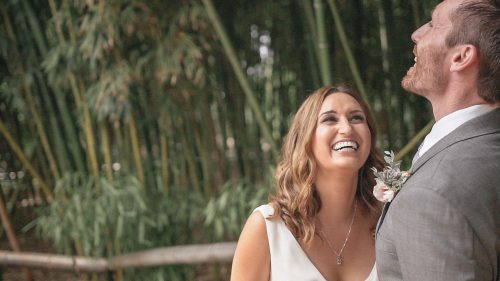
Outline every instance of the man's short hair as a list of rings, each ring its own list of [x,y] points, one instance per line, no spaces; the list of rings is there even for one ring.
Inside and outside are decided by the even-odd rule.
[[[446,39],[446,44],[451,47],[461,44],[472,44],[479,50],[479,63],[478,86],[479,95],[485,100],[490,103],[500,102],[500,0],[472,0],[463,2],[450,16],[453,26],[452,30]]]

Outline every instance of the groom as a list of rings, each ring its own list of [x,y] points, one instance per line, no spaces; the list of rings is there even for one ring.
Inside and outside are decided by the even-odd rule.
[[[391,203],[386,205],[377,230],[376,247],[376,256],[379,279],[383,281],[403,280],[408,281],[437,280],[499,280],[500,248],[500,0],[444,0],[436,6],[432,13],[432,20],[415,31],[411,37],[414,42],[415,65],[409,69],[402,82],[403,88],[426,98],[431,102],[436,123],[425,139],[412,166],[410,177]]]

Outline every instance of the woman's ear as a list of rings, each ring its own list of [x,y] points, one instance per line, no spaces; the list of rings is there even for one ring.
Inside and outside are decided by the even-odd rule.
[[[478,50],[475,46],[468,44],[464,45],[460,45],[456,47],[456,52],[452,55],[452,59],[450,69],[451,72],[455,72],[462,71],[470,67],[478,64],[479,58]]]

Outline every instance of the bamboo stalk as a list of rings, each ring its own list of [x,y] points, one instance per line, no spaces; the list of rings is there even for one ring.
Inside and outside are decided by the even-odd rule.
[[[386,127],[385,131],[389,147],[393,147],[394,140],[392,132],[397,127],[395,118],[390,118],[390,116],[394,116],[394,111],[392,108],[392,83],[390,79],[391,74],[389,56],[389,47],[388,34],[385,11],[382,0],[376,1],[377,7],[377,12],[379,27],[379,38],[381,55],[384,87],[382,91],[383,98],[380,102],[383,104],[381,112]]]
[[[309,66],[313,82],[314,88],[319,88],[321,85],[319,81],[319,76],[317,67],[318,55],[318,51],[314,42],[317,42],[317,38],[315,26],[314,21],[314,14],[312,9],[310,5],[309,6],[310,0],[302,0],[300,2],[306,18],[302,21],[305,22],[304,26],[308,26],[309,31],[304,35],[307,43],[307,47],[306,47]]]
[[[322,0],[314,0],[314,8],[316,16],[317,40],[318,59],[321,72],[322,81],[323,85],[327,85],[331,84],[332,80],[332,72],[330,66],[330,60],[328,39],[327,38],[325,24],[324,8],[323,5]]]
[[[234,48],[229,39],[211,0],[202,0],[203,3],[208,15],[221,42],[227,57],[239,82],[254,113],[260,128],[264,136],[271,148],[271,152],[276,160],[278,158],[279,152],[275,141],[273,138],[269,127],[260,108],[260,106],[254,93],[238,61]]]
[[[24,87],[27,97],[28,104],[32,115],[35,126],[37,131],[44,151],[48,161],[51,172],[55,179],[59,179],[60,175],[58,169],[54,156],[42,123],[41,118],[35,106],[35,103],[31,88],[25,83]]]
[[[5,30],[9,38],[14,39],[16,38],[15,33],[12,25],[10,22],[10,18],[6,10],[5,3],[6,2],[2,2],[0,5],[0,9],[2,13],[2,17],[4,20]],[[15,41],[14,44],[15,42],[17,46],[17,44]]]
[[[130,152],[131,148],[128,135],[125,129],[123,129],[124,123],[118,122],[113,126],[113,133],[116,137],[114,138],[115,142],[114,142],[117,147],[118,151],[122,152],[124,153],[118,153],[116,161],[120,163],[121,166],[120,171],[127,173],[131,173],[130,160],[130,156],[133,157]]]
[[[59,112],[63,118],[63,126],[66,132],[66,136],[70,141],[66,141],[69,145],[78,169],[83,172],[84,170],[84,165],[82,159],[81,151],[79,148],[79,143],[76,137],[77,135],[72,121],[68,112],[68,107],[63,100],[62,96],[65,96],[57,89],[53,89],[55,93],[54,100],[55,98]],[[47,55],[48,51],[40,26],[41,26],[31,7],[27,0],[22,2],[24,8],[28,14],[27,21],[31,29],[32,30],[28,33],[33,34],[37,46],[42,58]],[[55,133],[58,137],[62,135],[58,132],[59,128],[55,128]],[[66,151],[64,153],[65,162],[67,163]],[[60,42],[64,43],[64,37],[58,37],[63,40]],[[56,10],[52,10],[54,16]],[[41,83],[45,83],[40,77]],[[66,167],[69,168],[70,166],[66,165],[62,167]],[[59,142],[61,141],[57,140],[55,141]],[[63,150],[61,147],[59,150]],[[58,156],[60,159],[62,156]]]
[[[225,175],[230,173],[231,166],[227,165],[229,159],[223,157],[227,151],[227,145],[226,141],[228,137],[228,131],[227,127],[229,123],[229,118],[228,118],[225,105],[226,105],[226,101],[219,95],[215,95],[215,105],[217,109],[217,117],[214,123],[215,131],[219,134],[220,138],[220,142],[218,144],[216,140],[216,143],[220,150],[222,160],[218,168],[221,175],[221,180],[225,178]],[[224,71],[222,75],[226,74]]]
[[[240,178],[251,174],[247,173],[250,165],[247,153],[243,153],[241,146],[246,147],[249,142],[249,138],[245,130],[246,126],[245,113],[245,107],[244,100],[233,97],[228,97],[231,105],[232,109],[228,110],[228,120],[230,127],[231,136],[228,137],[233,139],[233,140],[231,145],[225,141],[229,152],[234,154],[233,159],[229,160],[234,164],[228,168],[231,169],[230,174],[236,178]],[[233,89],[239,85],[233,80],[228,82],[226,91],[231,92],[236,91]]]
[[[300,2],[302,5],[302,7],[306,16],[306,21],[308,28],[309,26],[310,35],[312,38],[313,42],[317,42],[317,35],[316,26],[314,18],[314,14],[313,10],[309,4],[312,1],[308,0],[303,0]]]
[[[109,133],[105,122],[100,122],[100,131],[102,148],[102,152],[104,156],[105,168],[107,178],[109,182],[112,182],[113,180],[112,166],[111,151],[109,137]]]
[[[145,177],[142,165],[142,161],[140,151],[140,147],[138,135],[134,117],[132,113],[129,113],[128,116],[127,120],[127,124],[129,129],[130,138],[132,147],[132,152],[134,160],[136,170],[136,174],[140,183],[141,183],[144,188],[145,186]]]
[[[65,102],[65,94],[59,89],[53,88],[54,93],[57,107],[60,114],[65,134],[67,144],[71,152],[71,156],[74,161],[77,170],[83,173],[87,171],[85,167],[85,162],[83,154],[81,148],[80,143],[78,139],[79,133],[76,128],[71,115],[68,110],[68,106]]]
[[[82,101],[81,97],[84,92],[84,88],[83,84],[82,79],[78,78],[78,89],[74,93],[80,100],[80,104],[83,105],[84,121],[84,130],[87,147],[87,153],[89,157],[90,169],[94,177],[99,177],[99,172],[97,155],[96,150],[95,138],[90,111],[87,102]],[[70,75],[73,76],[73,74]]]
[[[364,100],[369,100],[356,62],[348,42],[347,37],[345,33],[345,29],[342,22],[335,0],[328,0],[329,5],[332,13],[338,35],[350,68],[355,82],[358,89]]]
[[[83,106],[82,103],[80,95],[78,92],[78,87],[76,79],[74,75],[73,74],[69,74],[69,79],[72,91],[73,97],[75,101],[77,107],[79,107]],[[84,124],[82,124],[84,128],[84,133],[85,131],[85,120],[86,118],[84,116]],[[88,146],[88,143],[87,144]]]
[[[197,170],[196,165],[195,156],[190,148],[189,142],[190,138],[190,130],[188,121],[184,120],[183,124],[181,124],[181,128],[184,132],[181,137],[181,141],[183,154],[187,165],[187,172],[189,179],[195,190],[201,192],[201,189],[197,174]]]
[[[42,122],[35,105],[38,104],[33,93],[32,88],[26,81],[24,85],[29,107],[35,120],[36,128],[40,138],[42,146],[47,158],[52,175],[56,179],[60,178],[57,164],[46,134]],[[31,5],[26,1],[22,1],[23,8],[29,16],[25,17],[27,24],[23,33],[31,34],[42,57],[44,57],[47,53],[47,47],[43,37],[43,33],[40,28],[40,25],[37,18],[33,12]],[[57,126],[54,126],[54,122],[52,122],[52,116],[54,116],[54,111],[45,82],[40,71],[36,69],[34,74],[39,82],[41,91],[37,91],[42,101],[42,104],[47,106],[49,113],[49,117],[52,130],[55,135],[54,141],[58,143],[61,135]],[[59,149],[60,153],[56,153],[56,155],[61,162],[61,167],[69,167],[65,152],[63,152],[63,149]],[[36,51],[33,50],[31,58],[33,58],[33,65],[37,65],[40,63],[36,60],[35,55]],[[17,44],[16,36],[14,34],[10,34],[11,39]],[[21,57],[18,51],[16,50],[18,57]],[[56,149],[62,146],[55,145]],[[5,20],[10,24],[8,19]],[[30,29],[28,31],[28,25]]]
[[[194,132],[194,140],[199,153],[203,181],[203,190],[205,195],[210,197],[214,195],[212,188],[211,169],[210,171],[209,156],[206,152],[206,148],[203,142],[201,137],[199,127]]]
[[[36,103],[31,88],[25,80],[24,89],[27,96],[27,102],[35,123],[35,127],[38,133],[42,146],[44,152],[48,162],[52,174],[55,179],[59,179],[60,177],[56,161],[43,126],[41,122],[41,118],[37,110],[35,105]],[[30,25],[34,31],[34,35],[39,46],[40,51],[43,53],[46,49],[43,40],[39,34],[40,30],[38,26],[35,17],[29,20]],[[12,26],[10,23],[10,19],[3,6],[2,7],[2,13],[4,16],[4,21],[7,28],[10,39],[17,45],[17,40],[16,36],[13,32]],[[33,17],[34,17],[31,7],[26,1],[22,1],[25,10]],[[16,55],[20,58],[21,56],[15,48]]]
[[[40,94],[41,97],[44,98],[43,103],[48,104],[50,115],[49,113],[48,120],[49,120],[52,134],[53,134],[52,139],[54,143],[54,148],[55,156],[57,159],[57,163],[61,173],[72,169],[72,165],[70,163],[68,152],[66,148],[66,144],[67,140],[63,138],[62,129],[58,123],[58,114],[55,109],[50,100],[49,95],[50,95],[45,83],[45,81],[42,77],[41,73],[37,72],[37,78],[41,86],[42,90]]]
[[[224,179],[222,171],[223,163],[223,159],[220,150],[217,146],[216,139],[217,133],[215,127],[214,115],[210,109],[210,104],[208,100],[205,100],[202,104],[202,108],[203,116],[206,116],[206,129],[208,148],[209,160],[212,159],[215,163],[211,165],[211,169],[213,174],[213,183],[215,187],[222,186]]]
[[[113,239],[115,252],[114,253],[115,256],[119,256],[121,254],[121,250],[120,243],[118,239]],[[117,281],[120,281],[124,279],[123,276],[123,269],[117,269],[119,270],[115,270],[115,274],[114,275]]]
[[[65,103],[65,95],[60,89],[52,87],[55,94],[55,99],[58,110],[61,115],[64,130],[68,139],[68,145],[70,149],[72,156],[76,166],[76,169],[82,173],[86,171],[85,167],[84,158],[83,154],[80,148],[80,144],[78,140],[78,133],[70,114],[68,110],[68,107]],[[55,20],[55,24],[56,34],[60,44],[66,44],[66,40],[63,33],[60,20],[62,17],[58,16],[57,9],[54,0],[49,0],[49,4],[53,19]]]
[[[60,42],[63,43],[66,41],[62,30],[61,23],[61,16],[60,18],[57,14],[57,9],[54,0],[48,0],[50,9],[52,14],[52,18],[53,18],[55,22],[56,34]]]
[[[97,178],[99,174],[97,155],[95,149],[94,132],[93,134],[92,122],[89,109],[87,103],[82,100],[82,94],[85,92],[82,80],[79,77],[77,78],[74,73],[70,73],[69,78],[72,91],[77,107],[81,106],[83,113],[83,127],[84,135],[86,142],[86,147],[87,151],[90,170],[93,176]],[[70,42],[75,45],[77,37],[72,24],[70,20],[68,23],[68,31],[70,38]],[[57,28],[57,22],[56,24],[56,29],[58,36],[62,43],[65,43],[64,35],[62,34],[62,30]],[[56,16],[55,4],[53,0],[49,0],[49,4],[54,17]]]
[[[114,247],[115,245],[119,245],[119,243],[115,244],[114,245],[113,241],[119,241],[115,239],[110,238],[112,239],[106,239],[106,249],[110,256],[111,254],[115,255],[119,255],[120,254],[115,247],[115,250]],[[122,281],[122,269],[118,269],[120,270],[115,271],[113,275],[115,278],[114,280],[118,281]],[[108,227],[107,226],[105,231],[108,237],[109,237],[109,232],[110,232]],[[98,280],[97,276],[95,275],[93,275],[93,279]]]
[[[146,187],[152,188],[156,187],[158,190],[158,180],[156,177],[156,167],[155,162],[156,154],[152,151],[156,145],[154,144],[159,138],[157,134],[158,129],[157,127],[157,123],[150,123],[150,125],[142,127],[138,134],[138,140],[140,142],[142,161],[142,168],[144,175],[144,181],[143,185]],[[150,115],[155,114],[155,113],[148,109],[153,107],[152,101],[146,99],[147,95],[145,92],[139,91],[136,102],[138,109],[143,108],[142,112],[138,111],[142,119],[155,119],[158,117]],[[122,56],[115,52],[116,61],[122,60]]]
[[[160,145],[161,165],[162,185],[162,189],[164,194],[168,199],[170,194],[169,185],[169,177],[168,144],[167,136],[168,128],[168,121],[164,112],[162,111],[160,114],[160,121],[159,119],[160,127]]]
[[[27,16],[25,17],[28,21],[31,29],[33,30],[32,34],[34,37],[40,52],[43,55],[47,53],[47,47],[43,37],[43,33],[40,28],[41,25],[39,24],[31,6],[26,0],[23,0],[22,3],[24,10],[27,14]]]
[[[28,172],[33,176],[31,177],[38,179],[43,192],[48,202],[53,202],[53,196],[52,192],[49,187],[42,178],[27,158],[22,150],[13,138],[2,121],[0,119],[0,134],[2,134],[11,148],[14,152],[14,153],[19,159]]]
[[[169,174],[168,153],[168,144],[167,137],[165,133],[161,133],[160,136],[160,152],[161,166],[162,186],[162,190],[167,199],[168,197],[169,199]]]
[[[198,152],[199,157],[199,161],[201,168],[203,187],[204,194],[208,196],[213,196],[214,194],[211,183],[212,181],[210,166],[209,161],[209,157],[205,144],[201,139],[207,139],[202,137],[202,135],[206,128],[202,128],[197,126],[196,117],[192,114],[189,119],[190,121],[190,127],[192,131],[191,135],[194,141],[195,148]],[[187,108],[186,112],[195,112],[195,109],[191,102],[193,101],[188,93],[186,96],[185,103]],[[203,118],[210,118],[210,116],[207,116]]]
[[[73,240],[74,244],[75,250],[78,256],[83,256],[83,251],[80,240],[79,239],[75,239]],[[89,278],[88,274],[85,274],[84,277],[84,281],[87,281]],[[74,258],[72,258],[72,263],[73,265],[77,263],[76,262]],[[85,260],[87,265],[89,263],[88,260]],[[77,272],[79,272],[79,270],[77,269],[74,270]],[[91,263],[95,260],[91,260],[90,263]],[[97,260],[98,264],[100,260]]]
[[[14,252],[20,252],[21,250],[14,230],[11,223],[7,209],[4,202],[3,193],[4,192],[0,191],[0,216],[2,224],[7,236],[9,243],[11,247]]]
[[[435,122],[436,121],[432,120],[413,137],[395,156],[396,160],[398,160],[402,158],[407,154],[413,150],[417,145],[430,131]]]

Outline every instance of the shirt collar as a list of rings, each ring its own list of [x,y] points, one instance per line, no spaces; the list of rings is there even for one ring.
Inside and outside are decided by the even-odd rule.
[[[497,107],[491,105],[485,104],[480,104],[478,105],[474,105],[451,113],[442,118],[434,124],[431,131],[425,138],[418,152],[418,156],[421,156],[440,140],[457,128],[461,125],[470,120],[485,114],[491,111]]]

